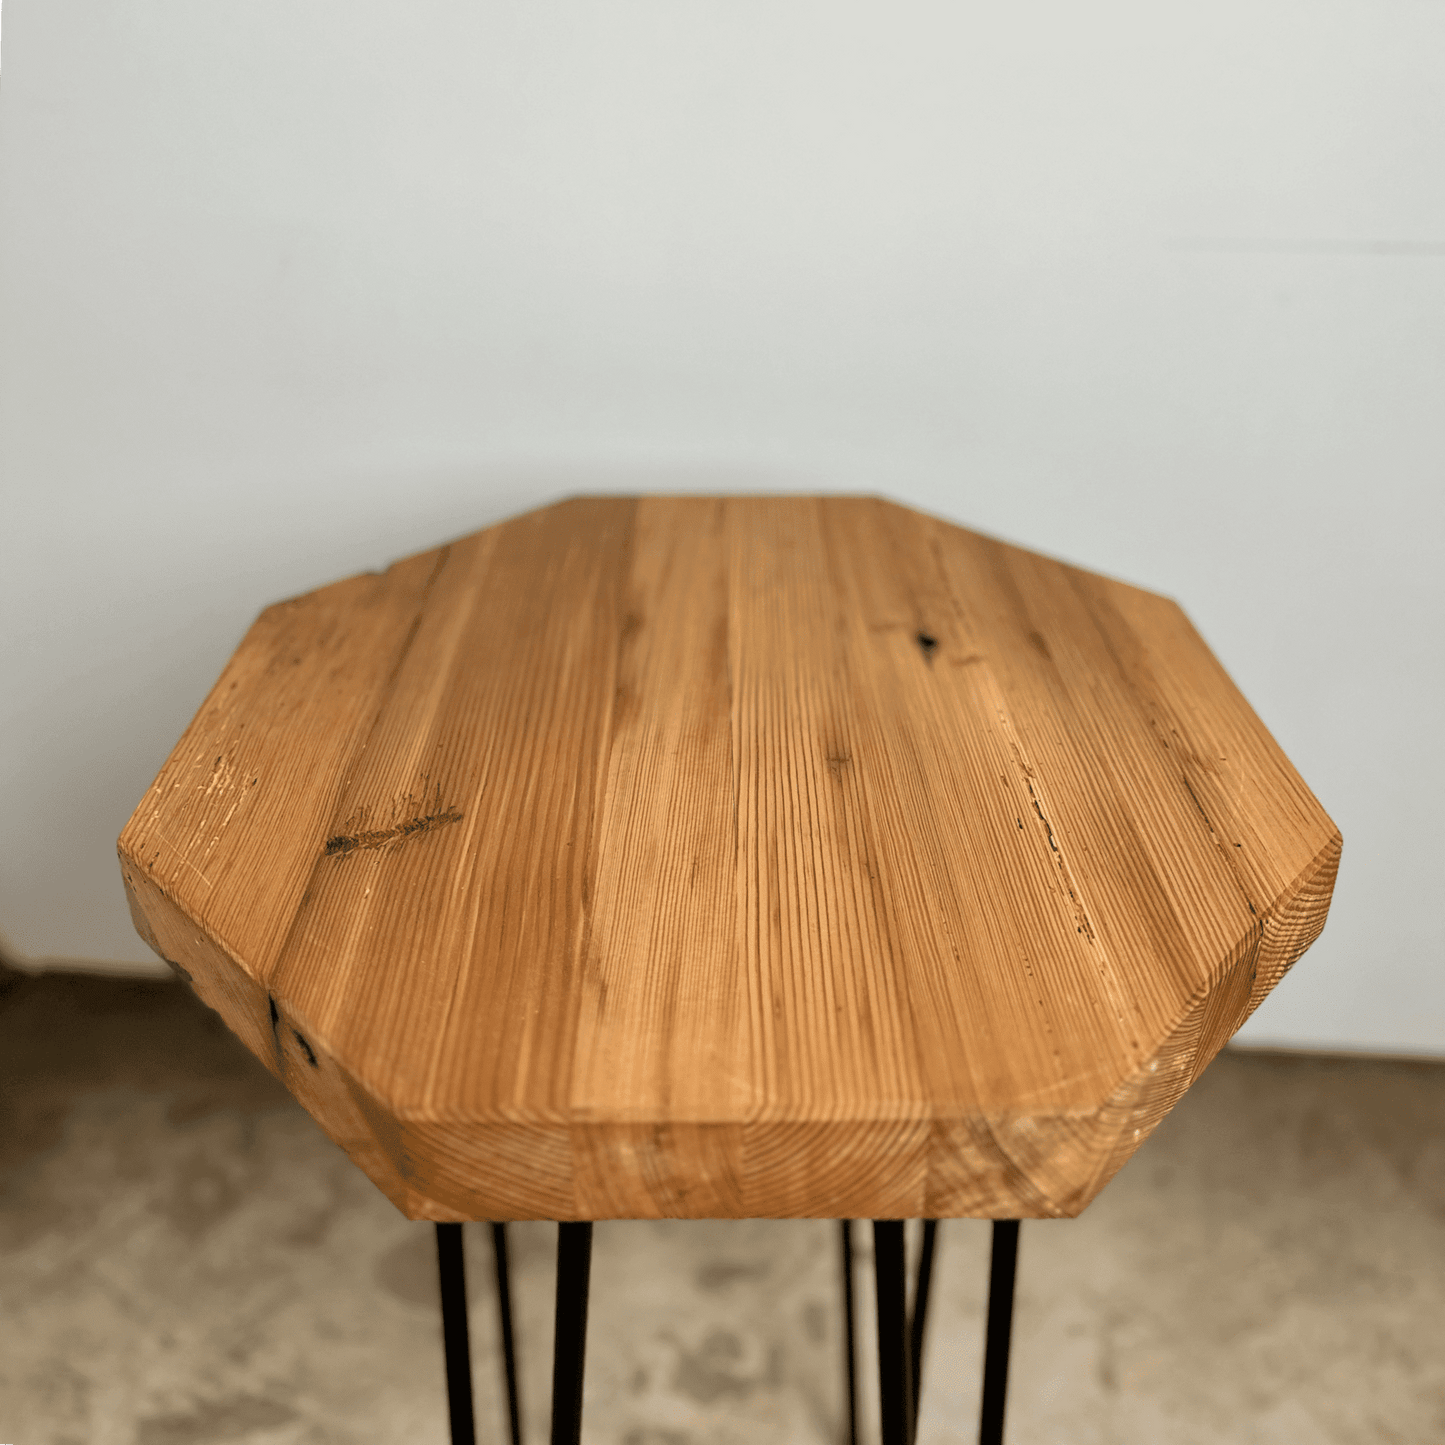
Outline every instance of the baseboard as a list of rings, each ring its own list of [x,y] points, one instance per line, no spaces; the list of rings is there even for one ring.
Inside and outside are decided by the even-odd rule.
[[[1445,1065],[1445,1052],[1401,1051],[1395,1050],[1292,1045],[1231,1041],[1225,1048],[1232,1053],[1327,1061]]]
[[[146,959],[105,961],[61,958],[28,958],[11,947],[6,940],[0,937],[0,975],[36,976],[47,973],[81,974],[96,977],[123,979],[168,979],[174,976],[162,961],[156,958]]]

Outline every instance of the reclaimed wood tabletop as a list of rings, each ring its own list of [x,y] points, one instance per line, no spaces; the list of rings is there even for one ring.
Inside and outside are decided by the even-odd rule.
[[[119,839],[136,925],[405,1214],[434,1220],[698,1217],[1039,1217],[1077,1214],[1119,1168],[1323,927],[1340,854],[1341,835],[1175,602],[873,497],[574,498],[266,609],[246,637]]]

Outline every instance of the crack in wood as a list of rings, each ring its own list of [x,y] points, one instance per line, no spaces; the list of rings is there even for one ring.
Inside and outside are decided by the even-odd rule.
[[[387,829],[342,832],[328,839],[325,844],[325,855],[333,857],[344,856],[358,850],[379,848],[433,831],[461,820],[464,814],[454,806],[437,812],[412,818]]]

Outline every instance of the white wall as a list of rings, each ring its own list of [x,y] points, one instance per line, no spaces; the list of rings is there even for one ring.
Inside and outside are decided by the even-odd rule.
[[[1425,0],[1215,0],[1215,4],[730,1],[378,0],[9,0],[0,88],[0,603],[4,621],[0,681],[0,928],[17,954],[124,967],[147,957],[125,918],[112,840],[250,618],[264,604],[576,489],[872,489],[1180,597],[1343,829],[1346,849],[1330,928],[1248,1029],[1256,1041],[1445,1053],[1445,970],[1433,805],[1440,796],[1442,460],[1445,440],[1445,8]]]

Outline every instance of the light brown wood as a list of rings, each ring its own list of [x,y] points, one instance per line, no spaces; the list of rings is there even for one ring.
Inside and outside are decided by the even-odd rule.
[[[1110,1178],[1323,926],[1340,852],[1338,832],[1175,603],[877,499],[807,498],[578,498],[268,609],[253,627],[122,835],[119,851],[137,925],[404,1212],[426,1218],[1054,1216],[1076,1214]]]

